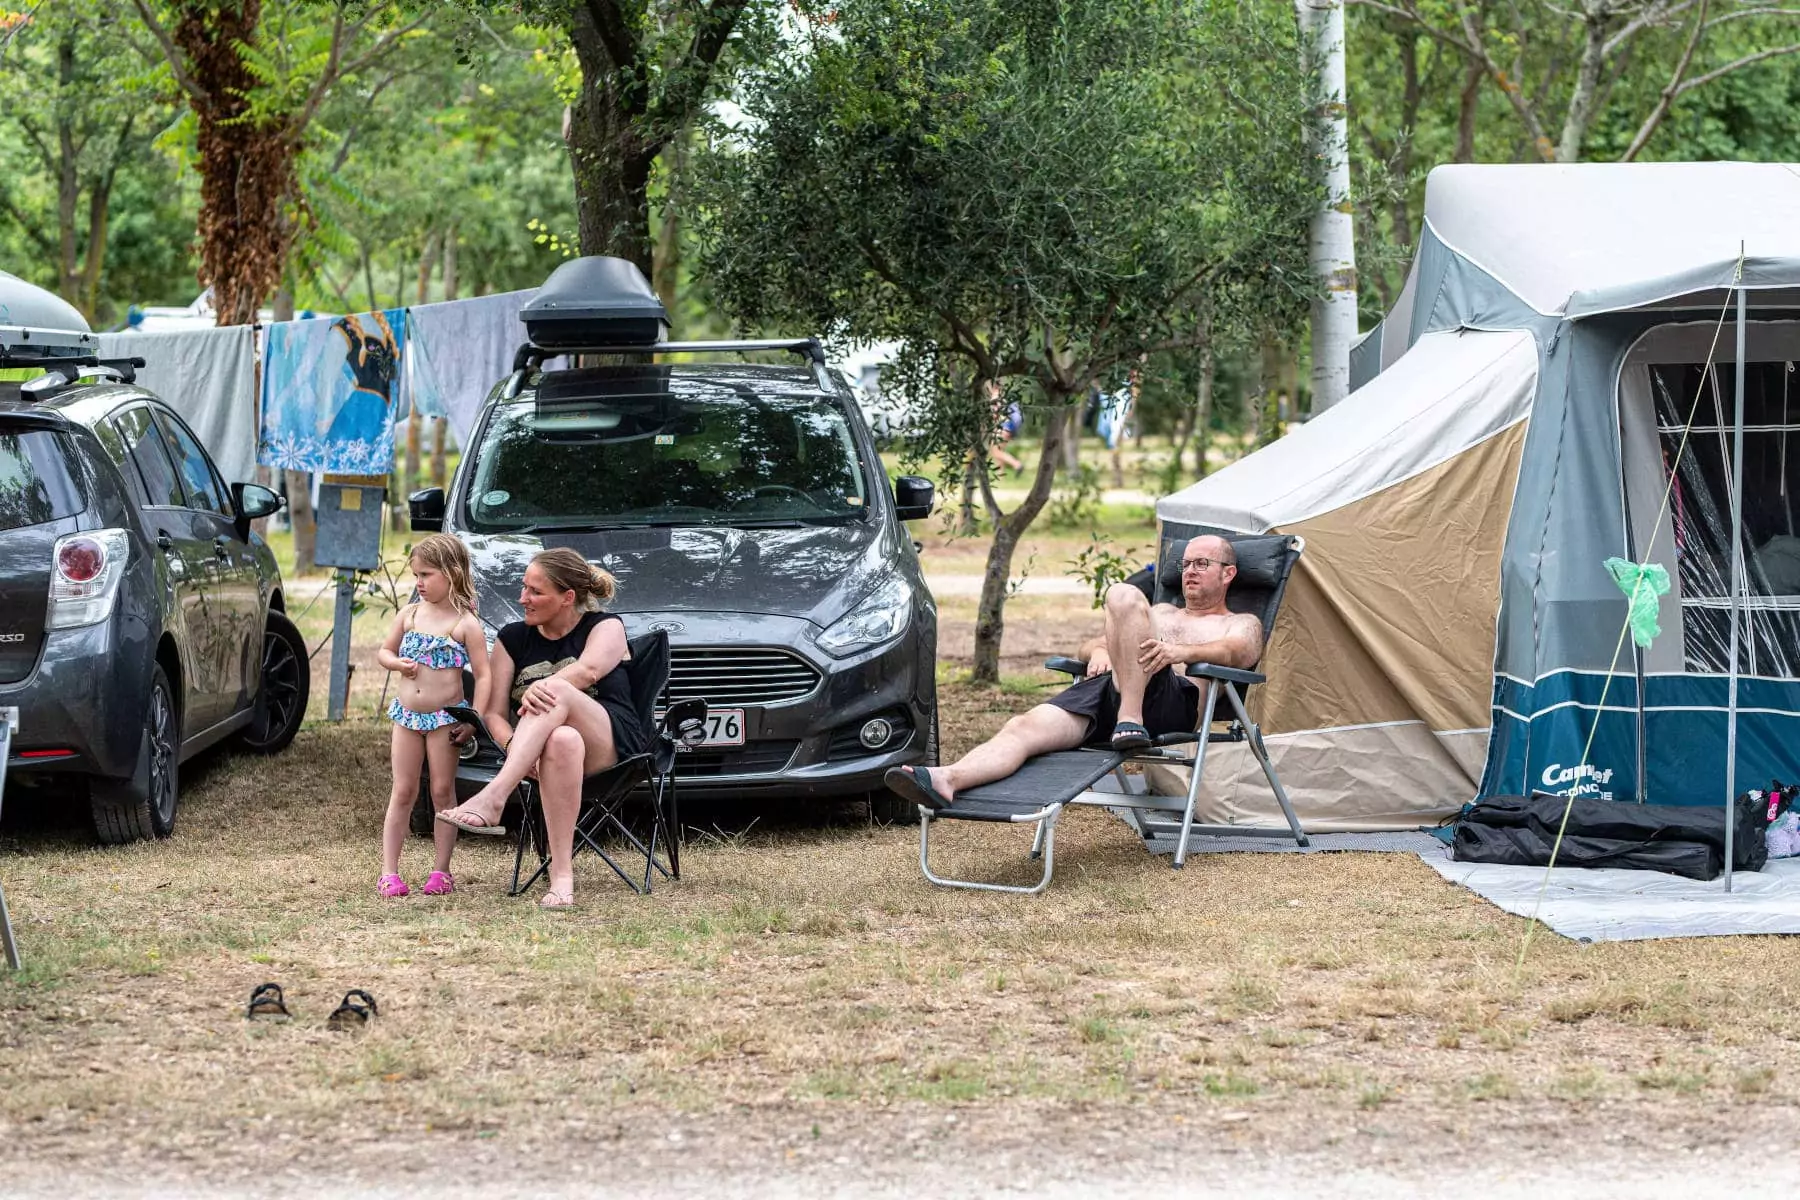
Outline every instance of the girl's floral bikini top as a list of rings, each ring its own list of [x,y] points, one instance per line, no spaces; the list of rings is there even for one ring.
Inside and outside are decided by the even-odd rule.
[[[461,669],[470,662],[466,648],[450,636],[425,633],[413,629],[404,632],[399,648],[399,655],[432,669]],[[411,618],[416,621],[416,609]]]

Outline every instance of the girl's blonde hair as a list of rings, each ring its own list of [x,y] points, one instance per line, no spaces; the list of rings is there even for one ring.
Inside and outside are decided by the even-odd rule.
[[[587,612],[596,611],[616,594],[616,582],[611,574],[590,564],[579,552],[566,546],[538,552],[531,560],[546,576],[555,590],[576,592],[576,611]]]
[[[471,562],[466,548],[462,542],[453,536],[441,533],[426,535],[413,548],[409,557],[444,574],[449,586],[449,599],[457,608],[472,614],[477,613],[477,597],[472,578]]]

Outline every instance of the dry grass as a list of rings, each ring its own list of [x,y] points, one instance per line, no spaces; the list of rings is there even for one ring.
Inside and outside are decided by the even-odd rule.
[[[1520,975],[1512,969],[1523,926],[1404,855],[1205,855],[1175,874],[1104,812],[1075,811],[1059,829],[1057,882],[1037,899],[938,891],[918,877],[915,832],[850,819],[782,825],[779,813],[705,815],[718,831],[688,840],[683,881],[640,899],[583,859],[580,912],[548,915],[503,894],[510,859],[499,844],[467,841],[458,853],[459,895],[383,902],[372,893],[386,771],[384,726],[312,727],[279,759],[218,758],[190,773],[177,838],[104,851],[42,813],[12,823],[0,864],[29,965],[19,978],[0,977],[0,1155],[146,1155],[186,1171],[279,1138],[319,1150],[435,1131],[546,1139],[643,1114],[790,1127],[795,1120],[880,1123],[895,1112],[1082,1112],[1081,1124],[1149,1115],[1250,1122],[1269,1145],[1329,1144],[1360,1120],[1455,1131],[1497,1108],[1551,1128],[1604,1103],[1609,1124],[1737,1106],[1791,1105],[1800,1089],[1800,1010],[1793,1004],[1800,940],[1731,938],[1584,947],[1541,935]],[[942,831],[944,867],[1025,879],[1027,834],[983,824]],[[952,682],[943,686],[945,748],[956,754],[1029,697]],[[324,1033],[321,1018],[351,985],[374,991],[384,1015],[361,1037]],[[284,1027],[247,1024],[237,1006],[265,978],[283,982],[300,1019]],[[421,875],[429,852],[415,840],[406,873]]]

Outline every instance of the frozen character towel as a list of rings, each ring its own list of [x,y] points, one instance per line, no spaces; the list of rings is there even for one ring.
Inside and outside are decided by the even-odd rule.
[[[351,474],[386,474],[393,464],[394,399],[405,348],[405,309],[396,309],[345,317],[278,323],[268,327],[264,359],[263,410],[259,460],[268,465],[292,469]]]

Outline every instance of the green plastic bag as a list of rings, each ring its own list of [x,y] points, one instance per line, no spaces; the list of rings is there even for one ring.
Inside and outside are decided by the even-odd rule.
[[[1659,621],[1660,597],[1670,592],[1671,584],[1668,570],[1659,564],[1637,564],[1616,557],[1605,560],[1604,564],[1619,588],[1628,597],[1628,621],[1634,642],[1641,648],[1648,648],[1660,631]]]

